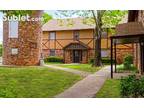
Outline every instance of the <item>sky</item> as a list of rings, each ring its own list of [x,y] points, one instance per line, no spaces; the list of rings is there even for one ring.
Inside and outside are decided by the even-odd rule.
[[[3,37],[3,24],[2,17],[3,19],[3,15],[0,11],[0,45],[2,43]],[[61,17],[56,16],[55,14],[56,10],[45,10],[44,12],[48,13],[50,15],[55,19],[55,18],[59,18]],[[73,15],[72,17],[79,17],[77,15]],[[61,18],[65,18],[64,16],[62,17]]]
[[[3,37],[3,23],[2,19],[3,15],[0,11],[0,43],[2,43]],[[54,10],[50,10],[48,11],[44,11],[47,13],[52,16],[54,17],[52,18],[57,18],[56,14],[55,16],[55,11]]]

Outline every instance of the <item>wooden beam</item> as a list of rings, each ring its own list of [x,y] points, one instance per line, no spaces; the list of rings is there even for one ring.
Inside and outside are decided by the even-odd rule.
[[[115,59],[114,61],[115,65],[115,74],[117,72],[116,65],[117,65],[116,62],[116,42],[114,42],[114,47]]]
[[[113,78],[113,39],[111,37],[111,78]]]

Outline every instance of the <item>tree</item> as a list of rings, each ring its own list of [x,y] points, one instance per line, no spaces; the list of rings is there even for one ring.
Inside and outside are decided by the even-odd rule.
[[[73,10],[71,11],[60,11],[56,12],[56,15],[60,16],[61,15],[67,17],[77,16],[81,16],[87,19],[88,19],[86,23],[86,24],[90,22],[93,22],[91,23],[95,24],[94,37],[95,43],[94,54],[95,52],[94,57],[94,61],[93,66],[100,66],[102,65],[101,58],[101,39],[102,29],[105,28],[111,28],[116,26],[127,13],[127,11],[123,11],[115,10],[112,11],[108,10],[107,11],[103,10],[85,10],[87,11],[79,10]]]
[[[42,16],[44,20],[43,23],[43,24],[47,23],[51,18],[52,20],[52,16],[48,15],[50,14],[44,13]]]

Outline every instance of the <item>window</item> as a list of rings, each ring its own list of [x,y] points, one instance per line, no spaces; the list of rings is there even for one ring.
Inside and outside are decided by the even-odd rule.
[[[9,38],[18,38],[18,21],[10,21],[9,24]]]
[[[56,39],[56,33],[54,32],[50,32],[49,35],[49,39],[52,40]]]
[[[79,40],[79,31],[74,31],[73,34],[73,39],[75,40]]]
[[[109,55],[108,50],[102,50],[101,52],[101,56],[104,57],[108,57]]]
[[[102,32],[102,36],[101,34],[102,38],[107,38],[108,35],[107,30],[108,29],[103,29]]]
[[[55,50],[50,50],[50,56],[55,56]]]

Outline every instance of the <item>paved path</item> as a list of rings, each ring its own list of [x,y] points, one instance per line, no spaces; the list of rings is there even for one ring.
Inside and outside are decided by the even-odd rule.
[[[91,73],[77,70],[73,69],[67,68],[62,67],[53,65],[44,65],[47,67],[57,69],[62,70],[73,73],[79,75],[83,77],[85,77],[91,74]]]
[[[88,76],[82,80],[78,82],[68,89],[66,90],[62,93],[54,97],[59,98],[90,98],[95,97],[95,95],[99,90],[102,86],[107,78],[110,77],[110,66],[107,66],[103,68],[94,74],[92,74]]]

